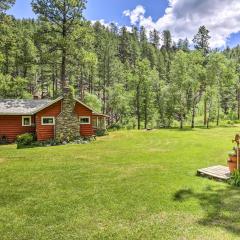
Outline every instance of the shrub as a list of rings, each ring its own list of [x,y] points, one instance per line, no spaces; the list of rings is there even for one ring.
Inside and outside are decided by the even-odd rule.
[[[133,128],[133,126],[131,125],[127,125],[126,128],[128,130],[132,130]]]
[[[225,123],[228,125],[234,125],[234,122],[230,120],[229,120]]]
[[[66,140],[55,139],[51,139],[44,141],[35,141],[34,135],[29,133],[27,133],[18,136],[16,141],[18,150],[19,149],[25,148],[44,147],[53,146],[64,145],[68,143],[84,144],[92,141],[95,140],[95,137],[77,137],[72,140],[70,138],[65,141]],[[102,136],[107,134],[107,132],[106,130],[102,130],[103,132],[98,136]]]
[[[109,130],[116,131],[121,129],[122,127],[120,124],[116,123],[111,125],[108,127]]]
[[[240,187],[240,170],[235,170],[231,175],[229,182],[231,185]]]
[[[6,136],[0,136],[0,144],[7,144],[8,142],[8,140]]]
[[[234,120],[235,125],[236,124],[240,124],[240,120]]]
[[[44,146],[43,142],[37,141],[34,142],[30,145],[33,147],[40,147]]]
[[[108,133],[106,129],[97,129],[96,132],[96,136],[104,136],[108,135]]]
[[[33,134],[29,133],[25,133],[25,134],[18,135],[16,141],[18,149],[19,148],[26,146],[31,146],[32,142],[33,144],[34,138]]]

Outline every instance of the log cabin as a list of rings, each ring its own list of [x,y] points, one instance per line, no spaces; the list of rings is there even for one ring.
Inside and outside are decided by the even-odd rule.
[[[0,140],[10,143],[14,142],[18,135],[25,133],[35,133],[36,140],[43,141],[54,139],[63,139],[81,137],[90,137],[96,134],[97,129],[106,129],[106,118],[109,116],[96,112],[91,108],[78,99],[73,97],[68,88],[65,88],[62,96],[54,100],[44,99],[23,100],[17,99],[0,99]]]

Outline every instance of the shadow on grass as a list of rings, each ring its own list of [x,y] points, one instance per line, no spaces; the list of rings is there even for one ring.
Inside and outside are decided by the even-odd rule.
[[[227,188],[221,189],[213,187],[208,186],[204,191],[200,193],[196,193],[191,189],[182,189],[176,192],[173,197],[175,201],[181,202],[183,201],[187,201],[191,199],[197,199],[205,213],[205,217],[198,222],[199,224],[210,227],[220,227],[230,232],[240,236],[240,189],[229,186]]]

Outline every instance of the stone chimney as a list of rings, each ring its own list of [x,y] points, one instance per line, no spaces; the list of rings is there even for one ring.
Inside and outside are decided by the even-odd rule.
[[[66,141],[73,140],[80,136],[80,125],[78,117],[75,113],[74,110],[76,102],[74,98],[74,95],[69,87],[65,87],[63,90],[62,111],[60,115],[56,118],[55,125],[55,135],[56,139],[58,139],[62,141]]]

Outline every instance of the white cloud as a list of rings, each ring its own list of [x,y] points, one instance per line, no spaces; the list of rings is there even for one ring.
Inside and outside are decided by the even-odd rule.
[[[139,5],[135,8],[135,9],[131,11],[129,10],[125,10],[123,13],[123,15],[129,17],[132,25],[133,25],[140,21],[144,20],[144,15],[146,11],[145,10],[143,6]]]
[[[92,25],[96,23],[97,22],[98,22],[103,26],[106,28],[108,28],[112,25],[110,24],[115,24],[115,25],[118,29],[118,30],[122,28],[124,26],[117,24],[119,23],[112,21],[114,22],[107,22],[103,19],[99,19],[101,20],[91,20],[91,23]],[[127,31],[130,32],[132,32],[132,27],[130,26],[125,26]]]
[[[99,19],[101,20],[92,20],[91,23],[94,24],[97,22],[98,22],[102,25],[106,27],[106,28],[110,26],[111,23],[107,22],[103,19]],[[115,23],[113,23],[117,25],[119,24]]]
[[[145,27],[149,31],[155,28],[160,31],[167,29],[171,31],[174,39],[175,40],[186,37],[190,40],[192,40],[194,35],[197,33],[199,26],[204,25],[210,30],[211,39],[210,42],[211,47],[221,47],[225,45],[227,39],[232,33],[236,33],[240,31],[240,0],[169,0],[169,7],[165,10],[165,14],[155,22],[151,17],[146,17],[144,7],[139,5],[132,11],[128,10],[124,11],[124,15],[130,18],[131,24],[138,24]]]

